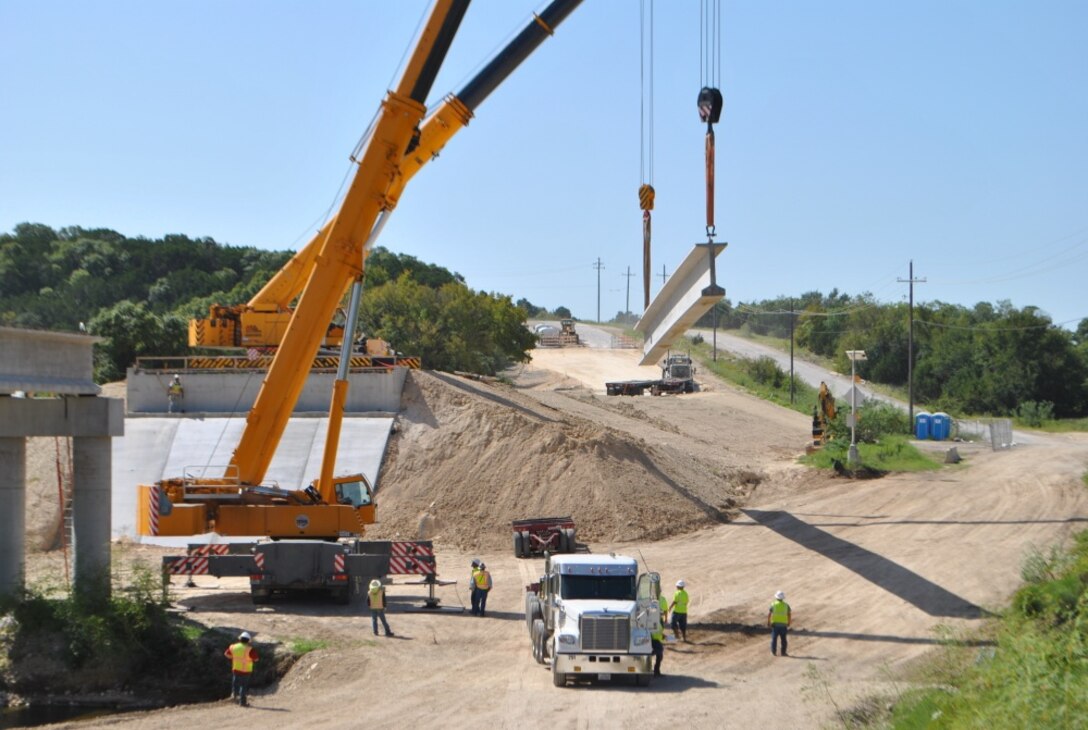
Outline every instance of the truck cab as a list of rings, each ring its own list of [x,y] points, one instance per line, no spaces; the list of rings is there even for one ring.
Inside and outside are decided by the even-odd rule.
[[[550,656],[554,685],[563,687],[569,678],[594,675],[599,679],[610,679],[615,675],[632,675],[639,686],[648,685],[652,673],[651,634],[659,628],[661,620],[658,602],[659,580],[655,573],[639,573],[637,560],[613,554],[606,555],[553,555],[546,559],[546,574],[542,576],[535,595],[527,599],[527,615],[534,644],[534,657],[541,662]]]

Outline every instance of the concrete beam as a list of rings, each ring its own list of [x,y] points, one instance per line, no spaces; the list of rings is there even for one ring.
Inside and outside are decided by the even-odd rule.
[[[723,243],[697,244],[666,283],[634,327],[645,335],[643,350],[644,354],[639,365],[655,365],[697,320],[726,295],[724,289],[717,284],[714,261],[727,244]]]
[[[0,396],[0,438],[33,437],[44,436],[79,437],[122,436],[124,429],[123,402],[119,399],[96,397],[22,398]]]
[[[67,333],[0,327],[0,394],[10,394],[21,391],[27,393],[52,393],[64,395],[98,395],[102,390],[93,382],[93,345],[103,339],[83,334]]]

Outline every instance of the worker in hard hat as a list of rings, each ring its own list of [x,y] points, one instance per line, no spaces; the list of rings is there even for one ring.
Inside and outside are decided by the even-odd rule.
[[[478,616],[485,617],[487,598],[492,585],[492,578],[484,563],[480,562],[478,569],[475,574],[475,586],[479,594],[478,605]]]
[[[255,663],[259,660],[257,653],[251,645],[251,636],[249,632],[243,631],[236,642],[227,648],[223,655],[232,661],[232,701],[236,700],[240,706],[248,706],[248,691]]]
[[[375,579],[370,582],[367,600],[367,604],[371,612],[373,634],[378,636],[378,623],[380,618],[386,636],[390,637],[394,635],[390,628],[385,615],[386,600],[385,589],[380,580]]]
[[[659,617],[655,630],[651,632],[651,641],[652,653],[655,658],[653,670],[654,676],[661,676],[660,669],[664,654],[664,643],[665,629],[668,613],[668,602],[665,596],[660,590],[660,577],[656,573],[651,576],[652,590],[658,597]]]
[[[168,413],[173,413],[176,408],[183,413],[182,403],[184,396],[184,390],[178,374],[174,374],[173,378],[167,389],[168,401]]]
[[[481,593],[477,586],[477,575],[480,569],[482,562],[479,558],[474,558],[471,563],[470,582],[471,615],[480,615],[480,599]]]
[[[683,579],[676,581],[676,590],[669,608],[672,612],[671,628],[675,639],[680,640],[687,644],[686,632],[689,597],[685,587],[685,581]]]
[[[780,638],[781,641],[781,656],[788,656],[787,649],[787,633],[792,620],[791,609],[789,605],[785,600],[785,595],[783,591],[777,591],[768,612],[767,619],[767,625],[772,629],[771,642],[771,649],[772,655],[777,655],[777,647]]]

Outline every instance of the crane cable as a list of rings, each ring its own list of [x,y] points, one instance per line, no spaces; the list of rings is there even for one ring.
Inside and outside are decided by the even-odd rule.
[[[701,0],[700,34],[701,58],[700,77],[701,89],[698,95],[697,103],[700,119],[707,124],[705,143],[706,175],[706,231],[708,243],[712,243],[716,232],[714,217],[714,189],[715,143],[713,125],[719,121],[723,106],[723,97],[717,86],[720,76],[720,0]]]
[[[640,121],[641,133],[639,198],[643,224],[643,270],[644,310],[649,307],[650,299],[651,269],[651,212],[654,206],[655,192],[652,184],[653,180],[653,0],[640,0],[640,50],[641,56],[640,71],[641,93]]]

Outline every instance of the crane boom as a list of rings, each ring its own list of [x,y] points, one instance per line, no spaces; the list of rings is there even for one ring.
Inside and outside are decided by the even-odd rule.
[[[242,484],[261,483],[310,371],[299,363],[309,363],[317,352],[326,327],[351,279],[364,273],[365,245],[379,213],[396,205],[394,184],[400,176],[400,162],[425,112],[425,98],[468,5],[468,0],[437,0],[396,88],[387,94],[358,160],[358,169],[325,238],[313,268],[279,348],[251,410],[239,444],[231,462]]]
[[[395,203],[408,182],[426,164],[437,157],[448,141],[470,122],[480,104],[538,47],[542,44],[583,0],[555,0],[531,19],[520,32],[457,92],[447,95],[427,117],[421,125],[417,141],[411,144],[400,166],[400,173],[391,183],[386,195]],[[207,320],[193,320],[190,325],[190,346],[273,346],[279,343],[282,334],[277,323],[290,316],[290,304],[301,293],[313,270],[321,245],[327,240],[333,221],[328,221],[311,240],[243,306],[211,305]],[[222,337],[213,323],[232,321],[232,331]],[[325,345],[337,345],[342,337],[339,330],[330,331]]]

